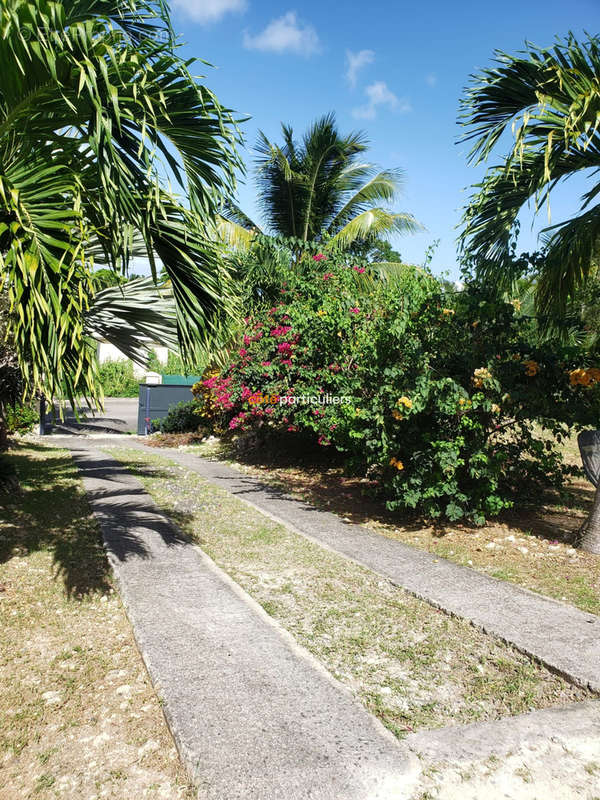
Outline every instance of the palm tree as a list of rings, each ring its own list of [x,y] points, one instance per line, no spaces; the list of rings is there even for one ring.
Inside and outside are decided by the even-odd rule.
[[[92,400],[97,394],[95,355],[86,330],[86,316],[95,294],[91,279],[93,251],[99,248],[109,268],[126,273],[134,242],[140,241],[156,278],[158,264],[163,266],[171,280],[179,343],[183,355],[190,358],[210,328],[212,317],[222,311],[227,278],[210,227],[217,208],[233,190],[238,132],[231,115],[207,88],[197,83],[176,51],[165,0],[3,0],[0,39],[0,281],[7,286],[13,310],[12,336],[29,393],[64,394],[71,399],[82,390]],[[187,197],[185,206],[167,189],[171,182],[182,187]]]
[[[305,241],[321,240],[329,246],[349,247],[354,243],[389,235],[394,232],[413,232],[420,227],[411,214],[390,211],[381,205],[393,201],[402,185],[402,172],[398,170],[377,170],[373,164],[363,161],[361,157],[369,145],[365,135],[358,131],[342,136],[336,125],[335,116],[331,113],[313,123],[300,142],[295,139],[292,128],[282,124],[283,145],[273,144],[261,131],[256,148],[256,173],[259,200],[268,233]],[[228,205],[222,215],[233,225],[221,224],[225,240],[244,246],[249,241],[236,226],[246,231],[260,231],[261,227],[234,205]]]
[[[511,247],[521,209],[532,200],[536,210],[543,208],[555,187],[576,174],[588,177],[591,182],[574,217],[545,228],[542,240],[542,258],[537,282],[536,299],[538,310],[548,315],[564,312],[575,292],[598,267],[600,252],[600,204],[595,202],[600,192],[600,39],[596,36],[581,44],[571,33],[565,40],[558,39],[553,48],[541,49],[530,45],[526,51],[513,56],[497,51],[495,65],[476,75],[463,100],[463,122],[469,128],[463,139],[474,141],[468,159],[475,164],[487,161],[507,135],[513,132],[513,144],[508,154],[489,170],[471,198],[464,215],[461,238],[464,249],[473,258],[481,277],[499,283],[512,281],[515,276],[511,270]],[[594,552],[600,552],[600,494],[598,490],[582,546]]]
[[[570,35],[564,40],[558,40],[554,48],[542,49],[531,46],[525,52],[514,55],[496,52],[496,65],[475,76],[463,99],[463,123],[469,128],[462,140],[474,142],[468,158],[471,163],[479,164],[488,160],[508,132],[514,132],[512,149],[488,173],[471,198],[464,215],[461,239],[466,250],[477,262],[482,276],[494,281],[511,280],[510,249],[521,209],[532,200],[537,211],[543,208],[556,185],[577,174],[590,176],[592,183],[582,198],[579,212],[572,218],[546,227],[543,240],[543,262],[540,272],[537,294],[538,307],[546,312],[563,310],[576,287],[597,267],[600,241],[600,204],[593,204],[600,191],[597,170],[600,164],[600,39],[595,37],[583,44]]]

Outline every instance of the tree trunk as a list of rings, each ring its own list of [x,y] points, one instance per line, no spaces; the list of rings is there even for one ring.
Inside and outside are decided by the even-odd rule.
[[[596,554],[600,554],[600,482],[595,492],[593,504],[588,518],[582,528],[582,535],[580,545],[581,549],[588,552]]]

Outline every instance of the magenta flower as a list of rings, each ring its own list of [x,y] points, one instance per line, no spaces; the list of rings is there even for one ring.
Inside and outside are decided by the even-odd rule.
[[[313,256],[313,258],[316,262],[319,262],[326,259],[326,257],[324,254],[320,253],[317,254]]]
[[[278,351],[282,353],[289,353],[291,350],[291,346],[289,342],[283,342],[278,345]]]
[[[333,274],[332,272],[328,272],[323,274],[323,280],[329,280],[332,276],[333,278]]]
[[[360,274],[364,273],[366,271],[364,267],[359,267],[355,266],[354,265],[353,270]]]
[[[360,311],[359,307],[353,307],[351,308],[350,309],[350,313],[356,314],[360,313]]]
[[[275,338],[286,335],[291,329],[291,326],[280,325],[274,328],[270,331],[270,335]]]

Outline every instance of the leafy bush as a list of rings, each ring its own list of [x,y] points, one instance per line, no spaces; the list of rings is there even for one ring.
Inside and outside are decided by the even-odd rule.
[[[201,408],[195,400],[180,402],[169,409],[167,416],[162,419],[152,421],[152,426],[154,430],[159,430],[163,433],[185,433],[197,431],[200,426],[201,422],[199,415]]]
[[[309,263],[301,262],[281,289],[279,302],[246,318],[243,339],[229,367],[223,373],[206,378],[196,392],[219,425],[233,431],[255,431],[266,438],[274,432],[309,435],[321,445],[342,451],[356,472],[375,478],[391,509],[413,509],[429,518],[468,519],[480,523],[531,493],[539,493],[539,486],[560,486],[569,469],[563,465],[556,444],[573,429],[596,424],[600,407],[600,384],[589,369],[587,386],[576,371],[591,366],[581,363],[580,353],[553,342],[532,346],[529,321],[519,315],[513,305],[472,285],[461,293],[445,294],[437,281],[419,268],[405,269],[392,281],[383,281],[366,265],[350,264],[317,254]],[[316,402],[300,402],[302,395]],[[326,395],[338,399],[326,404]]]
[[[102,363],[99,367],[99,375],[101,384],[106,397],[137,397],[139,393],[139,380],[134,377],[133,364],[130,360],[123,360],[111,361],[109,360]]]
[[[19,433],[23,434],[32,431],[39,419],[39,414],[36,409],[29,405],[17,405],[6,409],[6,422],[7,430],[9,434]]]

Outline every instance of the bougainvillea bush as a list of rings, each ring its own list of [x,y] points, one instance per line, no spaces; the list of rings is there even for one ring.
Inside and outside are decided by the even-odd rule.
[[[406,267],[391,280],[383,280],[371,267],[317,254],[293,265],[274,306],[256,310],[245,319],[245,331],[228,369],[208,376],[196,389],[204,417],[220,428],[237,434],[252,431],[266,439],[271,435],[307,436],[324,447],[343,453],[354,472],[373,478],[391,509],[412,509],[428,518],[467,519],[480,523],[491,516],[547,486],[560,487],[569,469],[563,465],[557,446],[563,436],[584,425],[596,425],[600,406],[600,371],[581,361],[578,353],[552,343],[534,347],[529,340],[530,324],[514,306],[471,285],[461,292],[447,293],[427,271]]]

